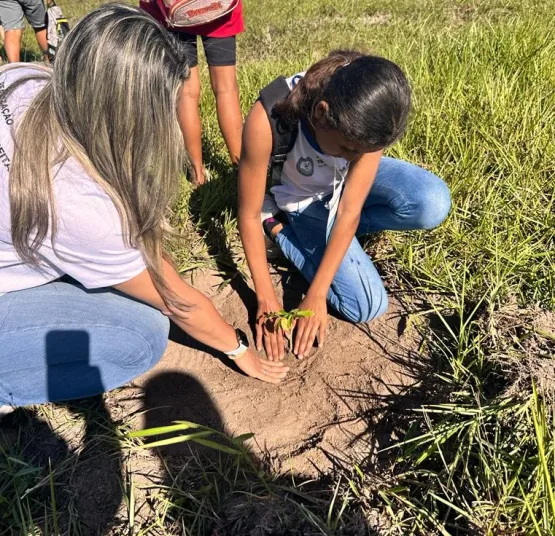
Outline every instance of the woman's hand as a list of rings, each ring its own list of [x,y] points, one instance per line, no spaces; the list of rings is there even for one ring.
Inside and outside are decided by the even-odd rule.
[[[289,368],[277,361],[272,361],[259,357],[255,352],[249,349],[245,353],[236,359],[235,362],[239,368],[249,376],[269,383],[278,384],[286,377]]]
[[[309,310],[314,313],[312,316],[304,317],[296,321],[296,330],[294,346],[294,352],[300,360],[309,353],[314,343],[316,337],[318,340],[318,346],[321,347],[324,342],[328,319],[326,298],[313,298],[308,294],[299,306],[299,310]]]
[[[276,328],[276,324],[275,320],[266,319],[264,315],[266,313],[277,312],[281,310],[282,306],[275,297],[271,299],[259,301],[257,313],[256,334],[256,347],[258,351],[262,351],[262,342],[267,356],[270,361],[277,361],[284,359],[285,347],[284,334],[282,328]]]

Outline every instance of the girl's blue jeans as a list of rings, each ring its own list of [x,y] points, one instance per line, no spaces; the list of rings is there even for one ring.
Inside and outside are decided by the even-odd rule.
[[[35,288],[13,292],[0,296],[0,405],[10,404],[15,406],[73,399],[94,395],[122,385],[151,368],[163,356],[168,340],[169,320],[157,310],[114,291],[105,289],[89,291],[71,282],[57,281]]]
[[[383,230],[402,230],[431,229],[442,223],[449,213],[451,202],[449,188],[440,178],[418,166],[397,159],[382,157],[373,186],[364,204],[356,236],[360,236]],[[344,317],[353,322],[367,322],[385,313],[388,305],[387,294],[382,281],[372,261],[355,236],[330,286],[327,298],[330,305]],[[326,230],[329,211],[324,200],[315,202],[301,212],[287,213],[289,222],[277,236],[276,241],[286,257],[295,265],[309,283],[313,280],[326,248]]]

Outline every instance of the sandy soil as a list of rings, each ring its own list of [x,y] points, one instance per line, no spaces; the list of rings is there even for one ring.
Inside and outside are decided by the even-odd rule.
[[[336,318],[331,318],[326,344],[302,362],[290,355],[285,359],[292,368],[289,379],[278,387],[242,376],[228,367],[229,363],[208,351],[195,350],[193,342],[178,334],[157,366],[134,383],[144,391],[144,402],[149,411],[138,417],[132,426],[141,428],[168,424],[175,420],[189,420],[211,426],[230,434],[256,433],[251,445],[254,453],[272,462],[273,469],[308,476],[329,472],[335,462],[370,455],[373,448],[366,421],[359,418],[374,403],[372,394],[383,394],[397,389],[406,382],[394,356],[414,349],[417,342],[411,333],[400,335],[403,310],[398,301],[392,300],[388,315],[370,325],[354,325]],[[248,321],[253,297],[247,287],[242,285],[241,295],[229,285],[219,291],[222,280],[216,274],[206,274],[195,282],[196,286],[212,297],[223,316],[253,337]],[[303,284],[295,276],[288,276],[276,287],[293,303]]]
[[[58,477],[57,500],[64,510],[77,512],[85,534],[120,534],[128,519],[124,491],[133,479],[135,501],[135,519],[149,524],[154,516],[152,494],[168,483],[168,466],[178,471],[187,463],[191,447],[186,443],[160,449],[123,449],[117,432],[123,428],[140,429],[171,424],[174,420],[188,420],[215,428],[228,434],[254,433],[255,437],[247,443],[254,456],[276,473],[290,475],[300,480],[328,474],[338,467],[352,468],[354,461],[374,459],[380,447],[394,439],[388,423],[367,415],[380,405],[380,396],[395,393],[412,381],[400,362],[414,356],[419,342],[415,330],[406,329],[406,313],[399,302],[392,298],[386,317],[367,325],[354,325],[331,316],[326,344],[301,362],[291,355],[285,358],[292,368],[289,379],[278,387],[245,377],[229,367],[230,360],[198,345],[178,331],[172,332],[167,352],[156,367],[130,385],[99,398],[73,404],[47,406],[42,417],[32,416],[20,430],[29,458],[47,467],[50,462]],[[194,285],[211,297],[224,317],[252,337],[249,319],[255,311],[254,292],[238,278],[222,288],[223,279],[215,273],[196,274]],[[298,275],[275,275],[275,281],[287,309],[297,305],[304,285]]]

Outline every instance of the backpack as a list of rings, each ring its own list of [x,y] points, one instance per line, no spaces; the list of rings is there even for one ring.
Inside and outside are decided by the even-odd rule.
[[[47,0],[47,6],[46,13],[47,43],[48,47],[47,52],[50,62],[53,63],[58,49],[65,36],[69,33],[70,29],[67,19],[65,18],[61,9],[56,3],[55,0]]]
[[[272,132],[272,149],[271,156],[268,168],[268,176],[273,186],[281,183],[281,173],[288,154],[293,148],[298,134],[298,125],[291,126],[286,123],[274,113],[274,107],[276,103],[286,98],[291,91],[284,77],[280,76],[259,91],[259,99],[268,117]]]
[[[192,26],[202,25],[217,19],[231,12],[237,7],[239,0],[156,0],[158,6],[161,12],[165,15],[166,21],[169,27],[175,27],[186,28]]]

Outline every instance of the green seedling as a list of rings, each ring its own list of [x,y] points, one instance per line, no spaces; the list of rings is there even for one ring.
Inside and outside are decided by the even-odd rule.
[[[314,312],[310,310],[304,310],[294,309],[288,312],[283,309],[277,312],[270,312],[264,313],[264,318],[274,322],[274,328],[281,328],[285,333],[289,333],[293,327],[294,324],[297,319],[313,316]]]

